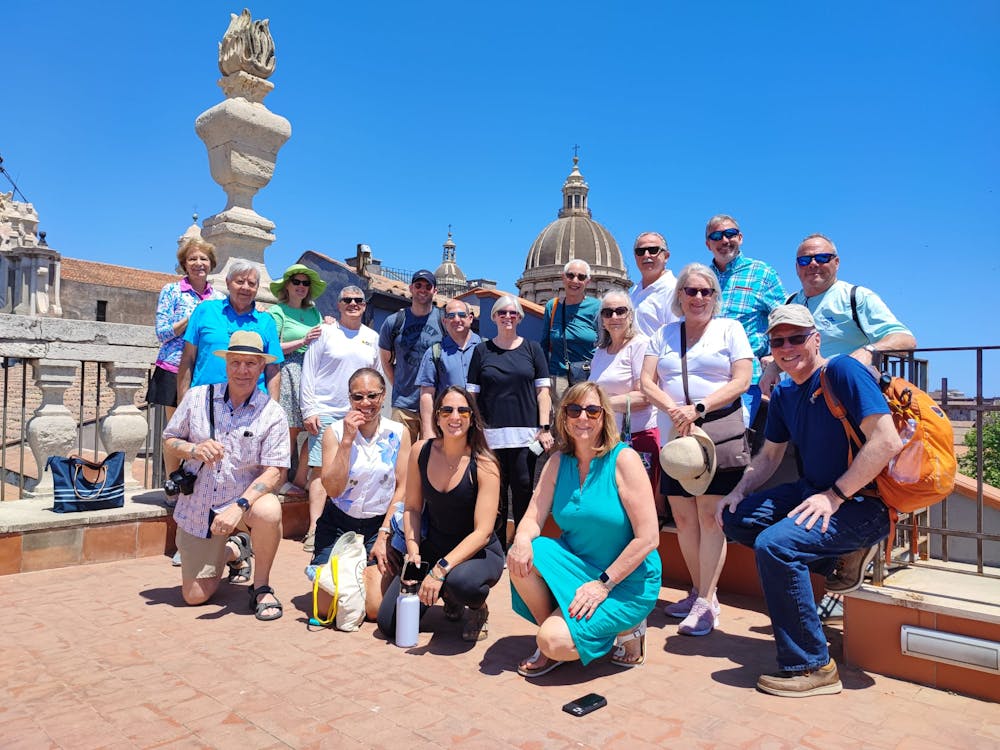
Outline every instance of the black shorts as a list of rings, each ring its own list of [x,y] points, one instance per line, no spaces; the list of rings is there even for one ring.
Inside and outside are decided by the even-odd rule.
[[[355,518],[345,513],[335,506],[328,497],[323,511],[316,524],[315,549],[311,564],[320,565],[328,561],[335,543],[345,532],[352,531],[357,533],[363,538],[366,552],[370,555],[384,520],[384,515],[379,515],[364,519]],[[368,566],[376,564],[375,559],[368,559]]]
[[[711,482],[704,495],[713,495],[724,496],[733,490],[742,477],[744,472],[743,468],[723,470],[717,470]],[[679,481],[661,472],[661,492],[667,496],[694,497],[683,488]]]
[[[150,380],[146,396],[147,403],[171,407],[177,407],[177,374],[156,366]]]

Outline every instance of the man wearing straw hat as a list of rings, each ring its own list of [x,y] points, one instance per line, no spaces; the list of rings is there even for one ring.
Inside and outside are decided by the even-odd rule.
[[[767,332],[774,361],[790,377],[773,390],[765,430],[766,442],[732,492],[720,500],[716,515],[728,538],[753,548],[775,638],[779,673],[760,676],[756,686],[763,692],[788,698],[839,693],[842,688],[835,662],[830,658],[810,581],[810,570],[831,574],[838,559],[851,570],[841,573],[860,582],[875,545],[888,535],[889,516],[881,500],[860,494],[902,447],[884,396],[867,368],[851,356],[838,356],[827,360],[820,356],[820,337],[808,308],[790,303],[776,308],[769,316]],[[831,414],[820,391],[820,370],[826,366],[827,385],[836,391],[854,425],[858,423],[867,440],[849,463],[847,436],[839,420]],[[776,471],[789,441],[795,445],[801,462],[802,479],[750,495]]]
[[[239,329],[230,336],[228,348],[213,352],[225,360],[226,382],[189,388],[163,434],[164,448],[182,462],[181,469],[188,477],[178,482],[183,488],[173,515],[177,525],[176,542],[181,555],[183,599],[190,605],[202,604],[213,597],[225,572],[230,583],[250,583],[249,608],[261,621],[281,618],[282,607],[269,584],[269,574],[281,537],[281,506],[273,490],[280,485],[290,464],[290,444],[285,414],[281,407],[256,385],[260,376],[275,357],[265,352],[260,334]],[[256,557],[256,567],[251,564],[250,557]]]

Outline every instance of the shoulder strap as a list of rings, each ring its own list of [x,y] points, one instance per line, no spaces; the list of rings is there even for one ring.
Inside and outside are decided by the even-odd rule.
[[[680,324],[681,365],[682,367],[682,380],[685,397],[685,404],[691,404],[688,389],[688,375],[686,359],[687,342],[686,337],[686,322],[682,320]]]
[[[797,295],[797,293],[793,293],[786,299],[785,304],[791,304]]]
[[[208,406],[209,412],[210,438],[215,441],[215,423],[214,400],[214,385],[210,383],[208,390]]]
[[[866,440],[864,434],[854,428],[847,416],[846,411],[840,401],[834,393],[826,373],[827,366],[825,364],[820,371],[820,391],[831,414],[841,422],[849,442],[848,453],[848,466],[853,459],[854,451],[853,447],[865,445]]]
[[[567,372],[567,378],[569,375],[570,364],[569,364],[567,338],[566,321],[565,311],[566,305],[565,302],[561,310],[562,343],[563,345],[563,356],[565,365]]]
[[[433,441],[434,440],[428,440],[423,447],[418,457],[418,464],[422,474],[426,476],[430,451]]]
[[[436,366],[440,362],[442,355],[442,346],[440,342],[435,342],[432,346],[432,358]]]
[[[555,316],[559,303],[559,298],[557,295],[553,300],[553,304],[550,315],[550,324],[549,329],[550,333],[554,326],[554,320]],[[551,356],[552,345],[551,334],[548,339],[548,345],[549,353]]]
[[[852,317],[856,325],[861,332],[867,338],[867,334],[862,326],[859,318],[857,296],[858,285],[853,285],[850,290],[850,300]]]

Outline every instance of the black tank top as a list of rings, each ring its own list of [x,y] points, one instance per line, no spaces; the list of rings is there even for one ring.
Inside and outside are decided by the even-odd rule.
[[[478,494],[477,470],[475,456],[471,456],[465,472],[457,486],[448,492],[441,492],[432,486],[428,478],[427,468],[431,446],[434,441],[430,440],[423,447],[418,458],[423,494],[425,514],[428,522],[427,540],[434,545],[445,550],[453,548],[474,529],[475,506]]]

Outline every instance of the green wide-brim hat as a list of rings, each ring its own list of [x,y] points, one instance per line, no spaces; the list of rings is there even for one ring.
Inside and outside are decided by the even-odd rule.
[[[321,279],[315,270],[302,264],[294,264],[286,269],[282,278],[271,282],[269,286],[271,293],[276,297],[292,277],[299,274],[305,275],[309,277],[311,281],[309,299],[314,300],[320,296],[326,289],[327,283]]]

